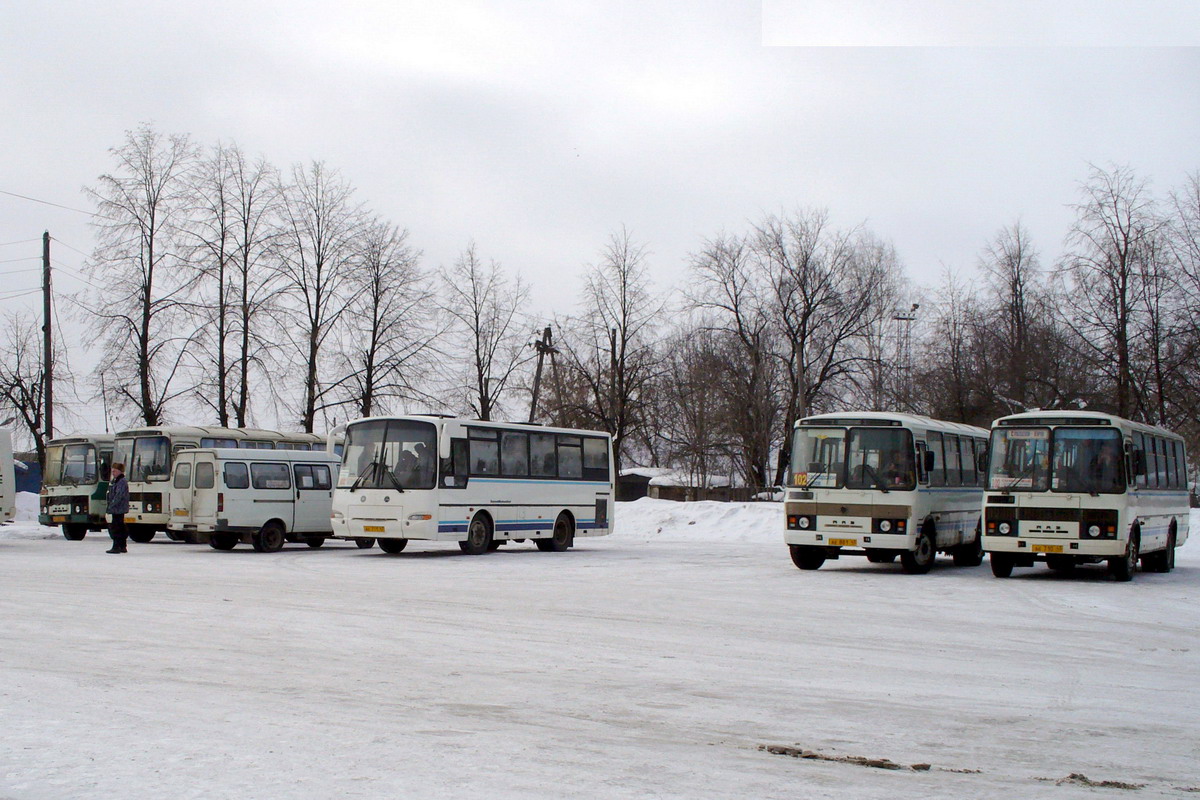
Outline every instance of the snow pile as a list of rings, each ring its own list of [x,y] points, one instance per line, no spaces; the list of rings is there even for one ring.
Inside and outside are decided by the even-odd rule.
[[[52,539],[61,538],[61,533],[58,527],[43,526],[38,523],[39,497],[36,493],[21,492],[16,494],[16,514],[14,520],[11,524],[0,527],[0,540],[7,539],[29,540],[34,539]]]
[[[19,492],[16,497],[16,512],[15,521],[20,522],[37,522],[39,511],[39,494],[28,492]]]
[[[744,541],[767,542],[782,541],[783,529],[782,505],[775,503],[730,503],[713,501],[677,502],[646,497],[630,502],[616,504],[614,537],[642,541]]]

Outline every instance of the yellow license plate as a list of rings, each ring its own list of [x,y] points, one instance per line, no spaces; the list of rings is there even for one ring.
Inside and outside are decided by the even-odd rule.
[[[137,522],[137,516],[133,515],[125,515],[125,523],[132,523]]]
[[[1033,552],[1044,553],[1062,553],[1063,549],[1062,545],[1043,545],[1035,544],[1031,546]]]
[[[364,525],[363,528],[364,532],[382,533],[386,531],[384,526]]]
[[[857,546],[857,539],[833,538],[828,541],[831,546]]]
[[[66,521],[66,516],[54,516],[51,520],[55,523],[62,523]]]
[[[174,509],[173,514],[177,516],[187,516],[188,512],[186,509]]]

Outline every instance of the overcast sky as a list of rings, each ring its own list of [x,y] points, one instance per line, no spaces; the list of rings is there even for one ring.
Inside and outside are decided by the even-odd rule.
[[[204,144],[231,140],[283,167],[314,158],[340,170],[374,211],[409,230],[429,269],[451,263],[468,241],[533,284],[533,305],[548,316],[576,303],[582,273],[612,233],[624,226],[648,248],[656,286],[665,291],[682,284],[689,253],[720,230],[739,231],[766,213],[825,206],[842,227],[862,223],[895,245],[910,277],[932,287],[944,268],[970,268],[997,229],[1020,218],[1049,262],[1057,255],[1088,163],[1131,165],[1163,193],[1200,167],[1200,4],[1189,2],[878,0],[624,2],[309,1],[40,2],[9,0],[0,5],[0,190],[87,210],[80,188],[112,167],[108,151],[143,121]],[[10,244],[52,232],[57,264],[76,270],[93,245],[85,215],[0,194],[0,308],[41,307],[37,295],[12,296],[38,286],[37,261],[41,243]],[[81,287],[66,270],[57,277],[64,291]],[[967,45],[960,47],[863,47],[859,44]],[[1138,47],[1058,46],[1117,43]]]

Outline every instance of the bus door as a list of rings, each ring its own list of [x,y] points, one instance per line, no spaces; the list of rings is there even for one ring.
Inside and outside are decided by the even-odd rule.
[[[293,466],[295,493],[295,520],[293,528],[296,532],[317,532],[329,530],[332,492],[331,472],[328,464],[296,464]]]
[[[192,486],[193,460],[192,454],[181,454],[175,461],[172,471],[168,505],[171,521],[186,523],[192,522],[191,514],[192,510],[193,492]]]
[[[194,456],[192,481],[193,483],[191,509],[192,521],[199,525],[215,526],[217,520],[218,492],[216,485],[216,466],[215,457],[211,454],[198,454]]]

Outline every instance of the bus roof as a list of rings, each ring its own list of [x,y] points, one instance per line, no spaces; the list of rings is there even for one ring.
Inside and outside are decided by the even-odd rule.
[[[1170,437],[1176,439],[1183,439],[1180,435],[1161,427],[1138,422],[1106,413],[1081,410],[1036,410],[1009,415],[993,420],[992,428],[1011,426],[1026,425],[1053,426],[1065,425],[1074,426],[1110,426]]]
[[[74,444],[82,444],[89,443],[99,445],[113,444],[115,437],[113,434],[89,434],[79,433],[63,437],[55,438],[46,443],[48,446]]]
[[[963,433],[983,437],[988,435],[987,429],[961,423],[943,421],[919,415],[897,412],[863,411],[848,411],[814,415],[797,420],[795,427],[820,424],[844,426],[877,426],[890,425],[900,427],[909,427],[955,433]]]
[[[181,452],[177,456],[189,456],[193,454],[212,454],[217,460],[262,461],[304,461],[324,463],[340,461],[340,457],[321,450],[254,449],[250,448],[213,448],[190,448]]]
[[[382,415],[355,419],[346,423],[346,427],[368,421],[391,420],[416,420],[435,424],[455,423],[477,427],[516,428],[525,429],[532,432],[560,433],[606,437],[611,438],[611,434],[606,431],[548,426],[540,423],[498,421],[494,420],[487,421],[471,418],[453,417],[445,415],[423,414],[405,414],[401,415]]]

